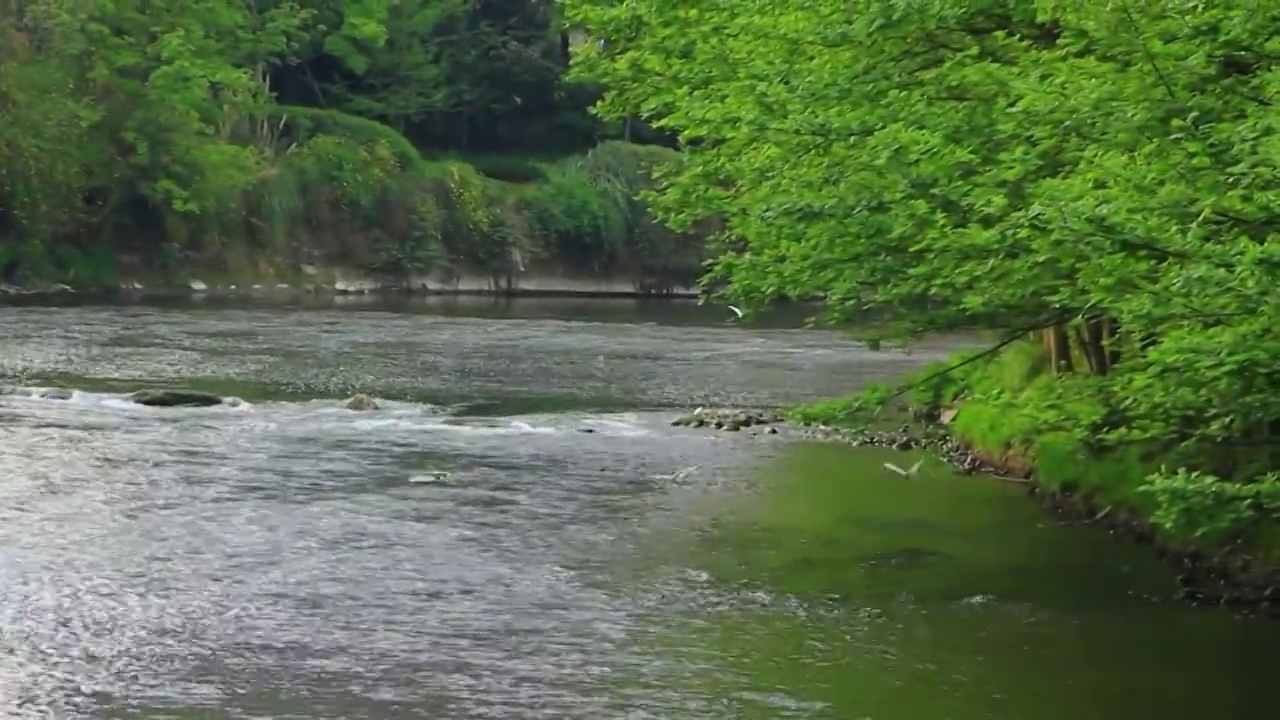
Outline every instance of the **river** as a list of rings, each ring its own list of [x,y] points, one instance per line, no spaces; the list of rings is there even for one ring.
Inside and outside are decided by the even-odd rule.
[[[964,339],[939,339],[907,353],[868,351],[838,333],[798,329],[795,316],[742,327],[723,309],[676,302],[434,299],[311,304],[210,302],[0,307],[0,385],[76,387],[70,401],[0,395],[0,714],[6,718],[820,718],[837,720],[1267,717],[1280,638],[1274,624],[1170,604],[1173,576],[1150,555],[1093,529],[1056,523],[1011,485],[932,470],[909,482],[883,471],[881,452],[803,442],[792,434],[705,432],[670,427],[677,410],[701,404],[778,406],[848,391],[951,353]],[[242,397],[246,404],[208,409],[153,409],[127,404],[120,394],[158,382]],[[386,398],[380,411],[354,414],[341,401],[355,391]]]

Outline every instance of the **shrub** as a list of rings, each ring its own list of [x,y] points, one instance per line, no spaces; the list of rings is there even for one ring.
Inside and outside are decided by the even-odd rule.
[[[529,220],[530,230],[546,249],[581,267],[599,271],[608,268],[617,261],[629,234],[629,208],[618,197],[604,190],[581,165],[574,163],[559,163],[548,168],[545,180],[532,187],[526,195],[523,209]]]
[[[679,154],[667,148],[612,141],[601,144],[585,155],[563,160],[546,168],[546,179],[531,188],[524,198],[531,231],[543,246],[565,257],[586,270],[605,271],[624,265],[644,275],[691,284],[701,273],[703,243],[691,233],[677,233],[652,217],[643,195],[653,187],[663,168],[678,163]]]
[[[488,178],[499,181],[513,183],[531,183],[542,179],[546,176],[543,168],[531,159],[523,157],[513,157],[498,155],[482,155],[469,158],[470,164],[481,174]]]
[[[1231,482],[1206,473],[1179,468],[1171,472],[1166,470],[1150,475],[1140,491],[1152,495],[1157,505],[1151,519],[1156,525],[1176,537],[1219,543],[1239,535],[1255,524],[1265,521],[1273,522],[1280,519],[1280,474],[1272,473],[1247,483]]]

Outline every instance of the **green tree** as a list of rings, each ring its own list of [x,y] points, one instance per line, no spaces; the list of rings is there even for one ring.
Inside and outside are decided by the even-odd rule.
[[[552,241],[519,215],[553,211],[569,197],[524,187],[548,182],[546,169],[570,167],[546,158],[594,144],[595,123],[584,121],[588,97],[562,79],[565,63],[557,3],[520,0],[420,0],[299,3],[292,0],[111,0],[26,0],[0,4],[0,275],[6,283],[58,279],[80,283],[111,282],[117,266],[176,274],[193,265],[232,275],[276,275],[309,264],[341,264],[407,276],[441,265],[466,265],[501,274]],[[637,223],[648,214],[618,201],[613,185],[572,175],[585,207],[620,209],[609,217]],[[612,265],[606,243],[590,243],[594,267]],[[532,151],[544,158],[502,156]]]
[[[547,118],[585,113],[586,102],[576,102],[561,81],[565,59],[561,54],[559,18],[554,3],[517,0],[410,0],[394,3],[372,0],[361,3],[328,3],[316,9],[302,62],[279,67],[276,74],[287,102],[337,109],[388,124],[421,144],[443,148],[496,149],[522,146],[531,129]]]
[[[756,3],[749,12],[726,0],[667,5],[580,0],[568,18],[605,41],[577,58],[577,74],[609,88],[599,110],[608,117],[642,116],[681,135],[687,161],[655,199],[662,216],[679,228],[713,213],[726,222],[711,279],[724,281],[728,295],[752,308],[779,297],[822,296],[832,318],[849,318],[874,308],[912,334],[982,322],[1023,334],[1042,331],[1057,370],[1088,374],[1045,390],[1039,421],[1094,443],[1273,444],[1280,417],[1280,292],[1280,136],[1275,105],[1280,84],[1280,7],[1162,2],[794,2]],[[1223,461],[1208,469],[1247,479],[1260,470]]]
[[[52,22],[43,26],[29,21],[54,9],[41,3],[28,8],[15,5],[0,6],[0,195],[0,237],[8,237],[11,241],[0,245],[0,279],[16,280],[24,268],[45,263],[49,237],[69,231],[79,219],[80,197],[86,188],[85,163],[82,150],[90,141],[90,127],[101,117],[98,109],[84,98],[85,87],[68,74],[59,59],[39,53],[40,43],[58,43],[64,29]]]

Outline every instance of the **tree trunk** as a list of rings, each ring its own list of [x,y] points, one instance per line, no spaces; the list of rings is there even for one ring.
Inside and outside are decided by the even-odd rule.
[[[1084,319],[1082,326],[1082,333],[1083,347],[1092,373],[1098,375],[1106,375],[1110,370],[1105,343],[1105,319],[1099,315],[1092,315]]]
[[[1121,334],[1121,330],[1118,322],[1109,317],[1104,320],[1103,330],[1104,334],[1104,345],[1106,353],[1107,365],[1109,370],[1114,368],[1120,362],[1121,356],[1121,349],[1120,344]]]
[[[1043,330],[1043,343],[1050,360],[1051,368],[1055,376],[1065,373],[1071,373],[1074,369],[1070,354],[1069,338],[1065,327],[1059,323]]]

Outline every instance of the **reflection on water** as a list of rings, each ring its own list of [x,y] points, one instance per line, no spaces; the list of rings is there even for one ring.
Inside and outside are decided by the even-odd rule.
[[[302,312],[286,307],[244,307],[242,302],[174,309],[164,305],[78,308],[13,308],[1,311],[11,340],[0,352],[0,375],[27,379],[32,384],[74,383],[101,390],[130,389],[138,380],[178,382],[253,399],[300,399],[364,392],[439,405],[472,404],[482,411],[536,412],[541,409],[620,410],[719,403],[776,404],[835,394],[870,379],[892,377],[909,364],[943,356],[965,339],[924,343],[909,360],[895,353],[872,353],[834,334],[791,328],[745,328],[722,319],[724,310],[687,303],[671,303],[672,322],[619,322],[628,312],[658,318],[655,305],[633,301],[530,301],[530,320],[514,317],[522,305],[457,300],[451,313],[435,313],[437,304],[414,306],[415,312],[397,312],[363,298],[351,308]],[[483,318],[465,316],[472,309]]]
[[[798,443],[761,468],[769,482],[700,505],[705,516],[685,523],[685,533],[662,534],[641,577],[664,577],[673,551],[706,574],[700,587],[715,589],[651,625],[647,645],[681,657],[699,657],[698,665],[680,680],[689,692],[724,696],[738,718],[1024,718],[1028,719],[1266,717],[1272,713],[1267,688],[1280,630],[1266,621],[1234,619],[1213,611],[1195,611],[1169,602],[1173,582],[1147,549],[1116,542],[1096,529],[1053,522],[1011,485],[956,476],[939,466],[908,482],[882,468],[890,452]]]
[[[785,434],[705,433],[669,427],[673,407],[705,403],[784,404],[849,389],[945,354],[955,342],[936,342],[911,356],[869,352],[835,334],[773,326],[744,327],[690,304],[557,302],[287,308],[225,304],[1,309],[0,384],[66,384],[85,390],[69,400],[0,396],[0,717],[430,718],[1179,718],[1260,716],[1270,627],[1166,605],[1170,576],[1145,553],[1087,529],[1058,527],[1009,487],[926,472],[917,483],[886,477],[876,453],[797,444]],[[241,407],[154,409],[129,405],[120,395],[146,382],[188,383],[247,399]],[[391,399],[373,414],[345,411],[340,398],[358,389]]]

